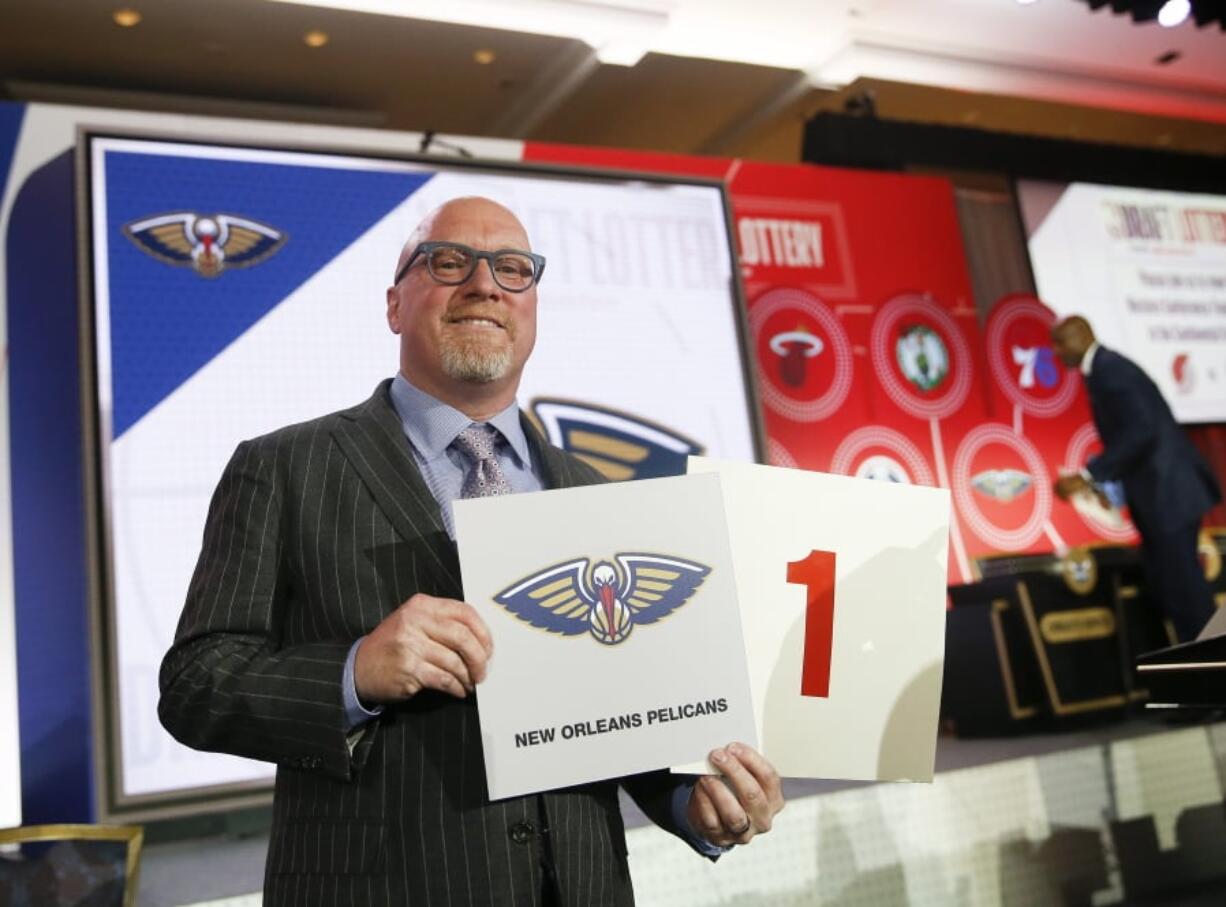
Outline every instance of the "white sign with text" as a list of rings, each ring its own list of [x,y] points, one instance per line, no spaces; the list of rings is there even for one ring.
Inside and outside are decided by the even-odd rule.
[[[636,773],[703,758],[710,750],[736,740],[757,746],[733,566],[718,475],[668,478],[454,502],[454,514],[465,596],[489,627],[495,647],[489,671],[477,694],[489,796],[498,799]]]
[[[693,457],[687,462],[690,474],[719,473],[731,546],[761,750],[783,776],[837,779],[931,781],[933,774],[944,655],[947,557],[950,499],[948,490]],[[681,771],[711,771],[704,762],[676,766]]]

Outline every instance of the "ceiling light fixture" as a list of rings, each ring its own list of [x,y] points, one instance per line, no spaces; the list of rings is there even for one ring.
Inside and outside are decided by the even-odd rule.
[[[1185,22],[1191,12],[1191,5],[1190,0],[1167,0],[1159,10],[1157,18],[1160,25],[1167,28],[1175,27]]]
[[[1181,25],[1190,18],[1198,28],[1216,24],[1222,31],[1226,31],[1226,0],[1080,0],[1096,12],[1105,8],[1114,14],[1130,16],[1135,23],[1144,24],[1157,20],[1162,27],[1175,27]]]
[[[473,61],[480,65],[488,65],[494,62],[496,55],[494,51],[490,49],[479,49],[473,52]]]
[[[129,8],[123,8],[113,11],[112,18],[114,22],[121,27],[129,28],[137,25],[142,21],[142,16],[137,10]]]
[[[647,51],[652,38],[668,25],[671,10],[677,5],[675,0],[525,0],[509,3],[504,0],[416,0],[412,5],[399,0],[277,0],[298,4],[538,34],[581,40],[593,48],[602,62],[633,66]]]
[[[313,29],[304,34],[303,39],[304,43],[309,47],[315,49],[325,46],[330,41],[330,36],[324,31],[317,29]]]

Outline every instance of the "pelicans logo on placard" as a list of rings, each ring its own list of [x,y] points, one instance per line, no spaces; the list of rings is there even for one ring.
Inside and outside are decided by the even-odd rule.
[[[194,212],[174,212],[144,218],[125,225],[122,232],[139,248],[156,259],[177,266],[190,266],[203,277],[215,278],[228,268],[248,267],[266,259],[277,252],[288,238],[285,233],[255,220],[230,214],[201,215]]]
[[[566,636],[589,633],[601,644],[615,645],[627,639],[634,626],[652,624],[668,616],[688,601],[710,572],[710,568],[692,561],[652,554],[617,554],[614,559],[616,563],[579,558],[547,568],[516,583],[496,595],[493,600],[533,627]]]

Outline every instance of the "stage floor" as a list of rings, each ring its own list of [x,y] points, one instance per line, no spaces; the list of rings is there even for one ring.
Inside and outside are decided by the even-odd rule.
[[[1147,890],[1143,902],[1188,905],[1226,903],[1226,811],[1221,807],[1226,780],[1226,724],[1169,725],[1145,714],[1125,721],[1062,733],[987,739],[939,738],[933,785],[786,780],[787,806],[771,834],[713,864],[695,857],[684,845],[650,825],[633,804],[623,797],[632,870],[639,905],[793,904],[886,905],[1140,904],[1138,887],[1157,877],[1168,879],[1167,891]],[[247,812],[226,832],[219,817],[194,822],[212,833],[190,838],[192,822],[183,820],[150,826],[142,866],[139,904],[151,907],[208,904],[222,907],[258,905],[267,843],[267,811]]]

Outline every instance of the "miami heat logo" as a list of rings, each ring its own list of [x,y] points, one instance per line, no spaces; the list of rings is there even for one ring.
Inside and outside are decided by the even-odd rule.
[[[601,561],[592,566],[589,558],[580,558],[550,567],[519,582],[496,595],[493,600],[533,627],[566,636],[589,633],[601,644],[616,645],[626,640],[634,626],[652,624],[668,616],[688,601],[710,572],[710,568],[691,561],[651,554],[617,554],[614,563]]]
[[[286,234],[267,225],[250,219],[228,214],[201,215],[194,212],[176,212],[145,218],[125,225],[122,232],[142,251],[168,264],[191,267],[203,277],[212,278],[219,276],[225,269],[247,267],[263,261],[277,252],[287,239]]]
[[[824,345],[821,339],[808,331],[801,325],[794,330],[776,334],[770,338],[769,345],[772,352],[780,358],[779,367],[780,376],[787,385],[798,388],[805,383],[807,368],[807,360],[817,356],[823,351]]]

